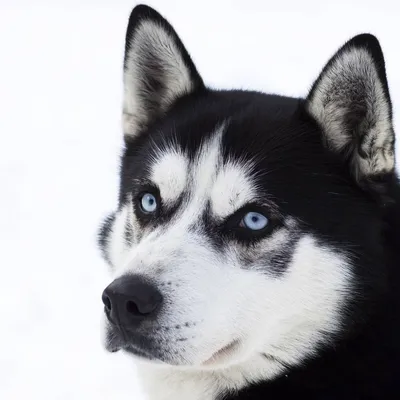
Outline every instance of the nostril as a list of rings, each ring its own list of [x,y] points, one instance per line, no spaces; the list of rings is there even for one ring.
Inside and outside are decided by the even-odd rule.
[[[105,307],[108,311],[111,311],[112,307],[111,301],[110,299],[104,291],[102,295],[102,300]]]
[[[126,305],[126,309],[130,314],[138,316],[143,314],[140,312],[138,307],[136,303],[132,301],[127,301]]]
[[[130,300],[126,302],[126,311],[130,314],[134,316],[146,316],[150,314],[156,309],[158,304],[156,303],[143,303],[136,301],[134,301]]]

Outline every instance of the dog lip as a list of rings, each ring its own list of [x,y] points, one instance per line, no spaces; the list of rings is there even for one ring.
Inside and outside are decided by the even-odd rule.
[[[233,340],[233,341],[221,348],[217,351],[209,358],[204,362],[203,361],[202,365],[207,366],[212,365],[217,362],[217,364],[220,360],[225,358],[231,355],[237,348],[239,344],[239,340]]]
[[[151,338],[149,338],[147,343],[145,343],[147,336],[140,335],[128,330],[122,325],[116,324],[109,318],[108,331],[109,336],[105,346],[107,351],[111,352],[115,352],[122,350],[137,357],[138,357],[150,360],[158,360],[159,356],[154,350],[154,344]]]
[[[113,353],[120,351],[120,350],[124,348],[123,347],[122,345],[116,345],[109,343],[105,346],[108,352]]]

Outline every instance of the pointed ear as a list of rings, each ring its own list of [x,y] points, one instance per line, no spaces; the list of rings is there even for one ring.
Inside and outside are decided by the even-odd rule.
[[[363,34],[353,38],[342,47],[332,58],[325,67],[313,86],[306,101],[306,108],[322,129],[326,145],[333,151],[342,154],[349,163],[352,172],[359,184],[382,181],[393,174],[395,165],[394,144],[395,138],[392,122],[392,109],[385,69],[384,57],[378,40],[374,36],[367,34]]]
[[[139,5],[134,8],[130,17],[126,35],[124,66],[124,90],[123,123],[125,138],[133,137],[143,130],[150,124],[165,113],[177,99],[204,87],[203,82],[196,69],[188,53],[173,28],[159,13],[147,6]]]

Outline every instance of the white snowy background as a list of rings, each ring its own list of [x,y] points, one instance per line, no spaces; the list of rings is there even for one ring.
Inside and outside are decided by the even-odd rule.
[[[95,239],[99,220],[116,205],[118,159],[121,143],[120,117],[122,86],[121,72],[125,30],[130,11],[135,4],[133,0],[93,0],[37,1],[0,0],[0,380],[0,400],[116,399],[142,400],[132,361],[121,354],[107,354],[102,347],[101,319],[102,315],[101,292],[109,281],[106,268],[97,251]],[[370,31],[378,36],[384,49],[397,127],[400,119],[400,11],[395,1],[343,1],[274,1],[160,0],[149,2],[172,22],[188,48],[206,82],[216,87],[233,87],[263,90],[291,95],[305,95],[323,65],[337,48],[354,34]]]

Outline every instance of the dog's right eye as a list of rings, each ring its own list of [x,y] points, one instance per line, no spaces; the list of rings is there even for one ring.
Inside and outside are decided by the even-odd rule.
[[[263,229],[267,227],[268,223],[269,222],[267,216],[266,218],[263,214],[256,212],[248,212],[241,221],[239,225],[240,226],[249,229],[253,231],[258,231]]]
[[[140,201],[140,205],[141,209],[144,213],[149,214],[154,213],[157,209],[158,205],[156,197],[153,194],[149,193],[144,193],[141,197]]]

